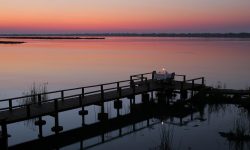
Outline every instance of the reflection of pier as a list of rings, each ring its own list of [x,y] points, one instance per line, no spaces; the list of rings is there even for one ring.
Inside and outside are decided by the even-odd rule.
[[[129,80],[115,82],[91,86],[77,88],[44,93],[2,100],[1,99],[0,104],[8,104],[7,106],[0,109],[0,122],[2,129],[1,147],[5,150],[8,146],[8,137],[7,126],[8,124],[33,118],[40,118],[34,123],[39,126],[39,137],[43,138],[42,127],[46,122],[42,118],[42,116],[49,115],[53,116],[55,121],[55,125],[51,130],[57,134],[50,137],[56,141],[55,135],[68,136],[69,132],[58,133],[63,130],[63,127],[59,125],[59,120],[58,113],[61,112],[78,108],[83,108],[79,113],[82,117],[82,124],[85,125],[83,117],[89,113],[83,107],[91,105],[96,105],[100,106],[100,113],[98,113],[98,120],[101,121],[94,126],[87,126],[83,129],[79,129],[79,132],[86,134],[86,132],[101,132],[96,130],[92,131],[90,129],[86,130],[87,127],[98,129],[105,127],[105,121],[110,127],[113,124],[119,124],[121,118],[110,119],[104,108],[104,102],[114,101],[114,107],[117,111],[117,115],[120,116],[119,111],[122,107],[122,103],[121,98],[130,98],[130,112],[135,113],[133,107],[135,103],[135,95],[142,94],[142,102],[145,104],[152,104],[148,92],[159,91],[158,96],[158,103],[162,105],[170,105],[170,100],[174,91],[178,91],[180,94],[180,99],[186,99],[188,96],[188,91],[191,91],[190,94],[192,96],[203,87],[204,89],[204,77],[190,80],[186,80],[186,75],[176,75],[184,78],[180,81],[176,80],[154,80],[154,73],[145,73],[131,76]],[[21,105],[18,102],[28,98],[32,99],[32,103]],[[202,81],[198,84],[194,82],[198,80]],[[44,97],[54,97],[49,99],[44,99]],[[168,112],[172,111],[170,106]],[[137,121],[141,119],[135,117]],[[147,105],[149,106],[153,108],[153,105]],[[108,123],[114,121],[111,125]],[[133,122],[129,122],[127,123],[133,124]],[[117,129],[117,125],[113,126]],[[154,110],[156,112],[160,112],[155,110]]]
[[[160,119],[152,123],[150,120],[152,118],[175,118],[175,117],[180,119],[178,125],[182,125],[182,119],[190,115],[190,119],[195,110],[190,108],[185,108],[183,107],[179,108],[179,106],[175,105],[170,106],[166,104],[165,105],[154,103],[149,103],[147,104],[133,104],[132,107],[133,111],[131,113],[113,118],[106,121],[94,123],[89,125],[84,125],[81,127],[60,133],[41,138],[9,147],[9,149],[37,149],[39,146],[39,149],[54,149],[62,147],[73,144],[79,142],[80,149],[83,149],[82,143],[86,140],[90,139],[94,137],[100,136],[102,142],[95,143],[95,144],[84,147],[84,149],[92,147],[124,136],[129,134],[135,132],[139,131],[145,128],[160,123]],[[105,139],[105,134],[116,130],[118,134],[110,139]],[[131,131],[126,131],[123,129],[127,127],[131,127]],[[135,124],[144,122],[144,125],[140,126],[140,127]],[[179,109],[182,109],[182,112],[180,113]]]

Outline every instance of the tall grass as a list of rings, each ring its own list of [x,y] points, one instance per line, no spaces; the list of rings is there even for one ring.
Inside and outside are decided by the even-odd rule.
[[[33,83],[31,87],[28,90],[28,91],[23,92],[23,96],[35,95],[38,94],[45,93],[47,92],[47,88],[48,84],[47,82],[45,83],[39,84]],[[39,102],[38,101],[38,97],[36,96],[30,96],[32,97],[27,97],[22,99],[19,104],[21,105],[25,105],[35,103]],[[37,120],[35,119],[30,119],[26,121],[24,121],[25,126],[26,126],[33,130],[36,130],[34,123]],[[48,100],[48,96],[46,95],[42,95],[41,98],[42,101]]]
[[[28,90],[28,91],[23,92],[23,96],[35,95],[37,94],[46,93],[47,91],[47,87],[48,83],[38,84],[38,85],[35,83],[33,83],[31,87]],[[37,103],[38,101],[38,97],[36,96],[32,97],[34,96],[23,98],[21,102],[20,101],[20,105],[30,104],[33,103]],[[48,96],[46,95],[42,95],[41,98],[42,101],[44,101],[48,99]]]
[[[246,122],[242,119],[236,119],[235,121],[233,130],[229,131],[235,134],[235,136],[239,138],[239,139],[244,137],[248,135],[249,135],[250,132],[248,127],[247,126]]]

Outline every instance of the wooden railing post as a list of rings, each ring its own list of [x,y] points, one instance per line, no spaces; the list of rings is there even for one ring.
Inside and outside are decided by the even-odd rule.
[[[79,95],[79,106],[82,106],[83,105],[82,100],[82,95]]]
[[[183,82],[186,82],[186,75],[184,75],[183,78]]]
[[[30,105],[32,104],[27,104],[26,107],[27,117],[30,117],[30,113],[31,113],[30,109]]]
[[[132,85],[130,85],[133,91],[133,94],[135,94],[135,84],[133,80],[132,80],[130,84]]]
[[[194,80],[192,80],[192,91],[191,95],[193,98],[194,94]]]
[[[54,109],[56,113],[58,110],[58,99],[55,99],[54,102]]]
[[[118,91],[120,86],[119,82],[117,82],[117,91]]]
[[[36,95],[33,95],[33,101],[36,102],[37,98],[36,100]]]
[[[194,80],[192,80],[192,89],[194,89]]]
[[[104,98],[104,92],[103,85],[99,86],[101,87],[101,99],[103,102]]]
[[[150,89],[150,81],[149,83],[146,77],[146,81],[145,79],[146,83],[148,92]]]
[[[130,80],[130,87],[132,88],[134,84],[134,80]]]
[[[141,82],[143,82],[143,74],[141,74]]]
[[[202,86],[204,86],[205,82],[204,77],[202,77]]]
[[[185,84],[184,80],[182,83],[181,81],[181,92],[184,88],[184,82]]]
[[[41,94],[39,94],[38,97],[38,104],[41,105]]]
[[[12,111],[12,99],[9,99],[9,110]]]
[[[154,78],[156,71],[153,71],[152,74],[152,81],[155,77]]]
[[[61,91],[61,100],[64,101],[64,91]]]
[[[121,89],[118,81],[117,84],[117,90],[119,98],[121,97]]]
[[[84,98],[85,94],[85,90],[83,86],[82,91],[82,98]]]

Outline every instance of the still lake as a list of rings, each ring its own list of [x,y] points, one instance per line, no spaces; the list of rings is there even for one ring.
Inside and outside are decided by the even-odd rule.
[[[116,81],[120,80],[129,79],[129,75],[160,70],[165,67],[169,72],[174,72],[187,75],[187,79],[204,76],[206,80],[206,84],[212,86],[216,86],[220,83],[223,87],[237,89],[245,89],[250,87],[250,39],[199,38],[135,37],[108,37],[104,40],[86,40],[82,39],[76,40],[22,40],[28,43],[13,45],[0,45],[0,99],[19,96],[28,91],[33,84],[39,85],[47,83],[48,91],[71,88]],[[151,126],[136,132],[119,138],[98,146],[92,147],[92,149],[155,149],[160,143],[160,135],[163,127],[170,128],[173,133],[173,145],[174,149],[231,149],[230,144],[217,133],[221,131],[227,131],[234,127],[235,119],[247,116],[242,109],[232,105],[226,105],[213,112],[209,106],[205,107],[202,121],[198,119],[189,123],[184,126],[169,125],[167,120]],[[31,125],[26,122],[18,122],[20,123],[11,124],[8,132],[11,136],[8,143],[11,145],[37,138],[37,127]],[[66,130],[81,126],[80,117],[73,117],[78,110],[72,110],[60,114],[61,120],[60,122]],[[53,125],[53,119],[49,116],[45,116],[47,123],[44,129],[45,135],[52,134],[50,129]],[[85,142],[86,146],[93,144],[100,139],[98,137]],[[61,149],[79,149],[79,143],[77,143]],[[87,122],[93,122],[96,116],[90,113],[87,117]],[[98,106],[87,108],[90,110],[98,110]],[[153,119],[149,121],[154,122],[158,120]],[[245,149],[250,148],[246,145]]]

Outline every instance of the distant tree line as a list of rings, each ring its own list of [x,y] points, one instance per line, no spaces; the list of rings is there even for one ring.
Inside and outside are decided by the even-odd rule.
[[[138,37],[195,37],[214,38],[250,38],[250,33],[74,33],[70,34],[0,34],[1,37],[8,36],[121,36]]]

